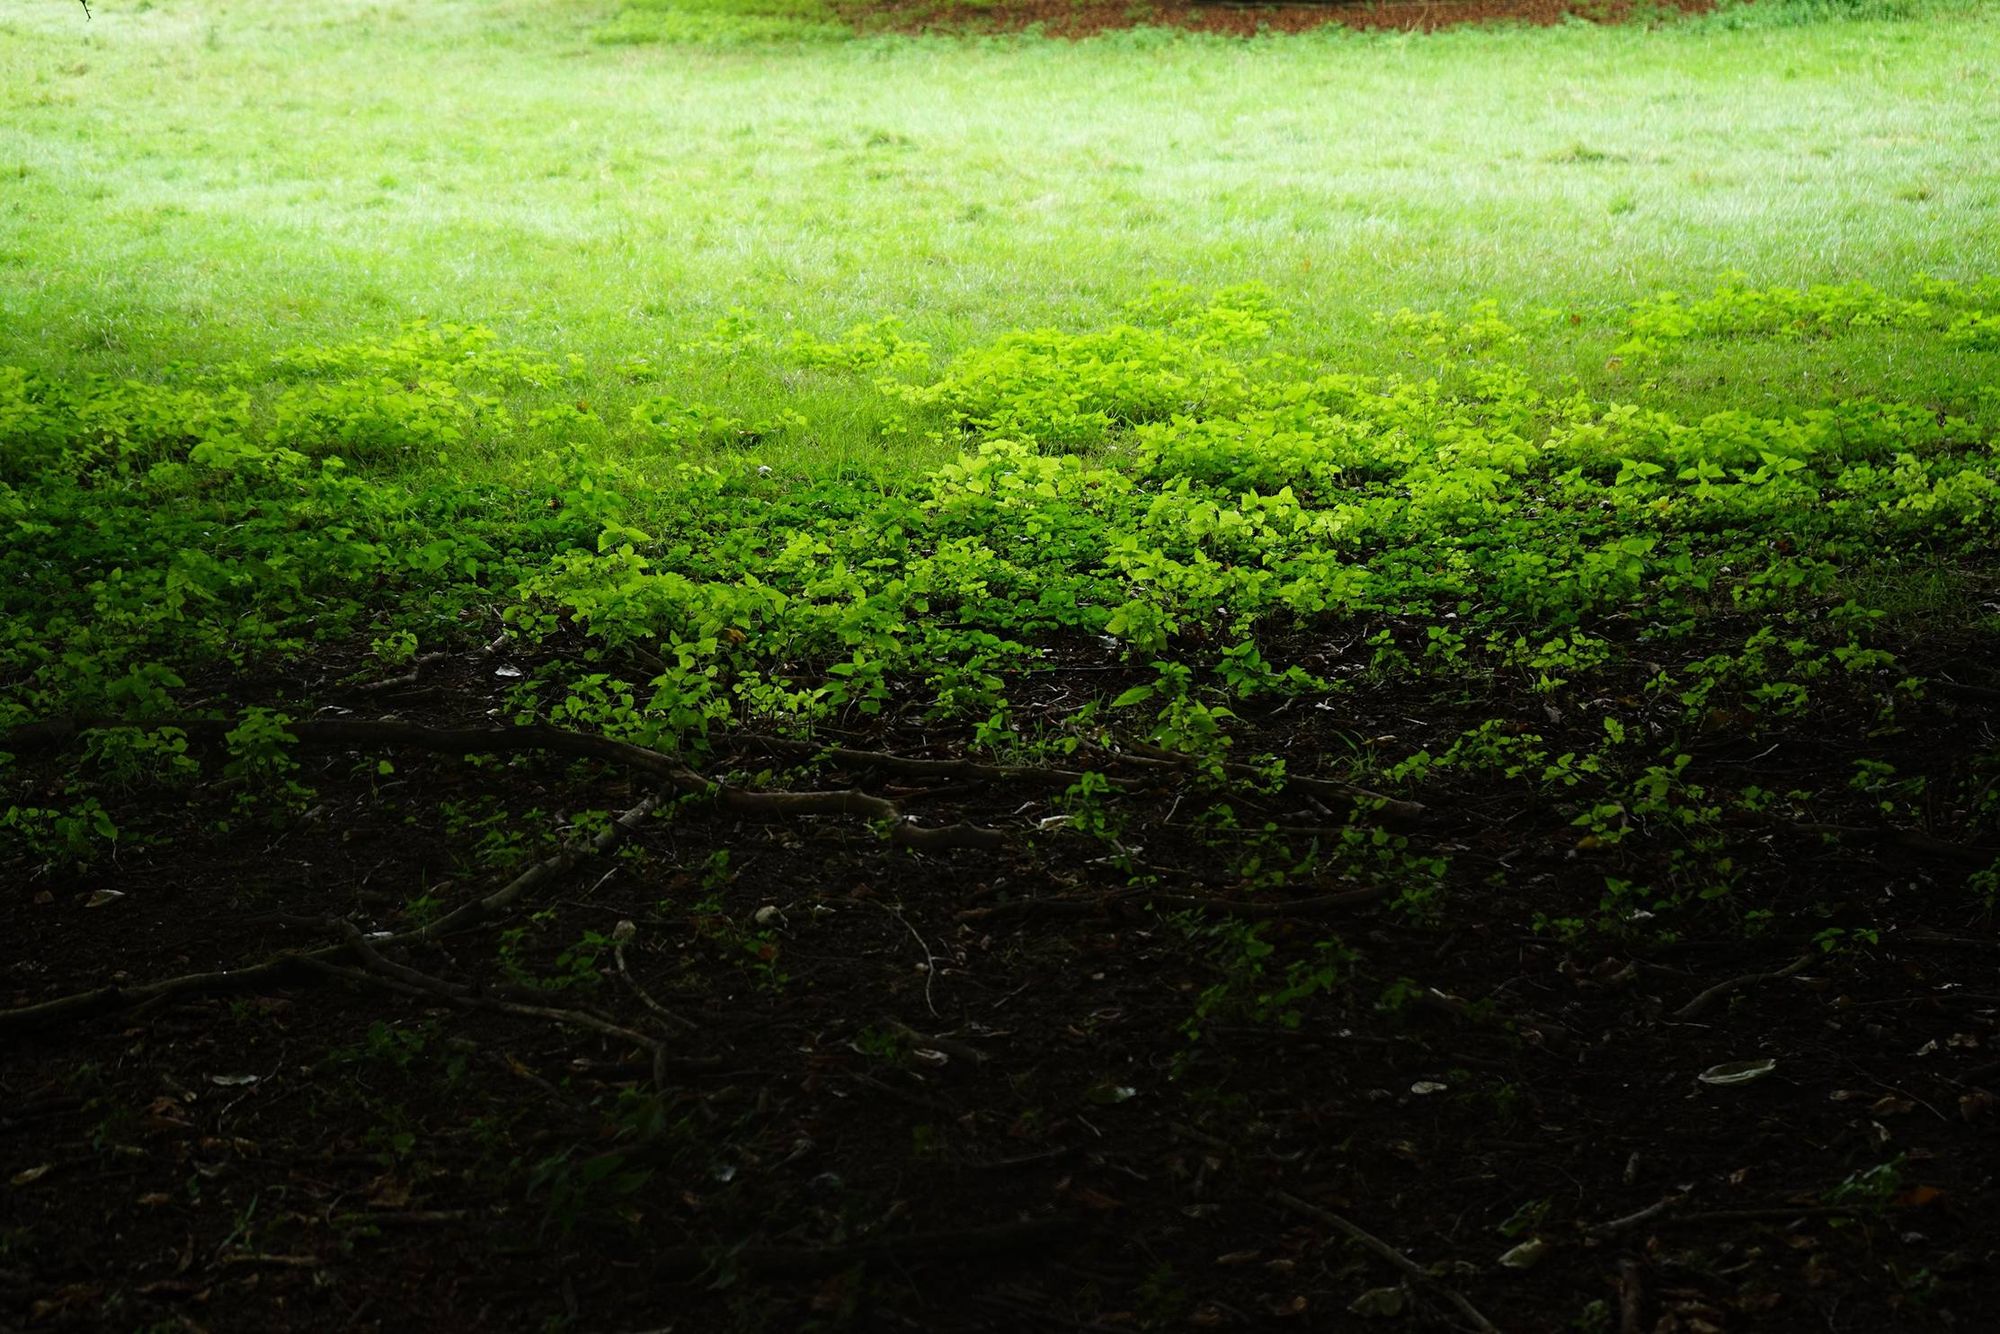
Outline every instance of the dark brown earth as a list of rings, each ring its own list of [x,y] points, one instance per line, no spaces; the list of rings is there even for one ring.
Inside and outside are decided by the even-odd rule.
[[[1329,25],[1361,29],[1429,31],[1472,23],[1519,23],[1545,26],[1571,20],[1601,23],[1644,21],[1711,10],[1716,0],[1331,0],[1285,4],[1190,3],[1186,0],[994,0],[986,4],[959,0],[833,0],[836,10],[865,30],[913,32],[1013,32],[1033,27],[1049,35],[1077,38],[1114,30],[1146,26],[1245,36],[1266,32],[1298,32]]]
[[[705,762],[783,788],[865,788],[932,826],[964,821],[1005,831],[1003,848],[913,852],[837,815],[753,821],[690,798],[606,856],[555,876],[500,921],[383,958],[71,1021],[0,1025],[0,1328],[120,1330],[1084,1330],[1476,1327],[1466,1307],[1504,1331],[1985,1330],[2000,1292],[2000,949],[1964,847],[1768,825],[1729,830],[1744,902],[1773,909],[1768,927],[1570,943],[1531,922],[1595,910],[1610,861],[1526,785],[1428,783],[1422,822],[1356,821],[1451,862],[1431,900],[1344,870],[1268,885],[1200,783],[1129,753],[1078,757],[1131,787],[1105,804],[1126,829],[1115,846],[1064,825],[1059,795],[1032,781],[920,776],[853,759],[803,769],[749,742]],[[340,925],[399,932],[493,890],[575,834],[579,813],[628,809],[652,789],[629,768],[538,753],[469,758],[405,748],[301,748],[299,813],[222,780],[219,754],[186,790],[106,793],[122,832],[115,862],[60,876],[17,856],[0,865],[0,1004],[16,1008],[92,987],[232,967],[343,940]],[[1882,757],[1944,791],[1991,747],[1996,693],[1989,666],[1943,644],[1906,660],[1966,684],[1874,737],[1868,715],[1833,713],[1754,745],[1719,725],[1696,762],[1783,791]],[[1434,747],[1492,710],[1444,691],[1361,685],[1325,710],[1304,699],[1248,720],[1238,754],[1278,745],[1305,774],[1354,754]],[[483,728],[510,683],[477,651],[450,658],[412,688],[361,695],[337,685],[361,660],[331,649],[310,675],[208,683],[234,702],[290,703],[298,717],[375,717]],[[1291,1025],[1247,1006],[1267,976],[1187,1033],[1203,995],[1249,966],[1227,923],[1259,922],[1276,959],[1338,960],[1337,975]],[[1327,791],[1231,799],[1239,825],[1277,824],[1294,858],[1348,823]],[[1122,682],[1122,669],[1080,650],[1054,656],[1035,693],[1049,719]],[[821,741],[945,758],[906,705]],[[1557,744],[1600,727],[1592,700],[1522,696],[1519,716]],[[631,921],[630,975],[674,1021],[651,1012],[609,957],[560,956]],[[660,1088],[645,1045],[495,1003],[595,1014],[663,1048]],[[1338,676],[1352,643],[1288,644],[1281,659]],[[1770,1074],[1737,1087],[1700,1083],[1704,1069],[1771,1059]],[[49,784],[79,761],[76,746],[21,759]],[[398,968],[477,989],[455,1001],[398,981]],[[1643,837],[1616,852],[1631,875],[1669,854]],[[1877,827],[1862,796],[1829,823]],[[1541,1258],[1515,1269],[1500,1257],[1533,1241]],[[1830,953],[1813,938],[1830,925],[1851,933]],[[1792,969],[1695,1003],[1718,984]],[[1349,1226],[1422,1269],[1414,1278]],[[1356,1301],[1404,1312],[1366,1321]]]

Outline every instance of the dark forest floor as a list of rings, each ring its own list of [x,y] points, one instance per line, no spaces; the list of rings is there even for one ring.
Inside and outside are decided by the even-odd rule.
[[[1581,951],[1523,921],[1521,903],[1588,911],[1604,878],[1568,821],[1506,787],[1427,790],[1422,819],[1392,823],[1414,848],[1450,851],[1454,873],[1425,904],[1329,882],[1257,891],[1226,827],[1200,828],[1201,785],[1134,759],[1116,842],[1032,830],[1052,817],[1032,786],[890,774],[858,761],[821,768],[820,787],[867,787],[932,825],[963,821],[1009,831],[1004,850],[910,851],[838,816],[749,822],[692,801],[541,886],[505,925],[402,951],[401,964],[479,989],[456,1002],[365,966],[9,1033],[0,1063],[0,1325],[48,1329],[986,1329],[1346,1328],[1378,1308],[1385,1328],[1475,1328],[1630,1331],[1980,1329],[1995,1289],[2000,1003],[1991,928],[1967,920],[1955,850],[1859,843],[1773,826],[1745,838],[1746,870],[1767,902],[1822,901],[1841,937],[1687,939]],[[354,747],[303,756],[313,807],[278,826],[233,820],[228,783],[124,806],[116,863],[0,897],[10,1006],[119,981],[224,968],[340,939],[332,922],[399,932],[489,890],[552,849],[569,813],[634,806],[648,787],[602,765],[535,754],[493,759]],[[1246,720],[1302,772],[1317,754],[1379,738],[1449,741],[1461,702],[1365,690],[1338,719],[1305,707]],[[483,726],[507,681],[472,652],[356,711],[444,726]],[[1778,788],[1845,763],[1844,724],[1835,719],[1748,754],[1718,735],[1711,758]],[[1991,732],[1992,686],[1932,705],[1899,743],[1934,770]],[[1313,942],[1331,970],[1293,1023],[1268,1007],[1259,949]],[[497,1000],[588,1012],[661,1042],[664,1086],[633,1042],[485,1005]],[[328,684],[362,663],[329,653],[320,678],[230,683],[233,697],[357,703]],[[1075,657],[1039,692],[1048,711],[1120,667]],[[1261,813],[1288,830],[1340,823],[1313,797],[1274,793]],[[890,723],[847,744],[925,756],[922,731]],[[1750,1083],[1704,1084],[1702,1071],[1746,1060],[1774,1063]],[[616,972],[618,923],[636,923],[625,961],[663,1019]],[[1522,701],[1540,731],[1561,733],[1564,705]],[[1337,1218],[1422,1267],[1413,1278]]]

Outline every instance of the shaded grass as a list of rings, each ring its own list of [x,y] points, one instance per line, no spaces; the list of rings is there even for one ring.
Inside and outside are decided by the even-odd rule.
[[[1521,358],[1535,378],[1615,395],[1629,371],[1605,368],[1619,307],[1659,288],[1701,289],[1730,269],[1773,283],[1973,276],[2000,254],[2000,18],[1975,12],[1928,22],[1451,32],[1419,40],[1334,33],[1237,43],[1142,30],[1082,43],[883,38],[784,44],[607,45],[624,10],[534,3],[281,3],[223,10],[174,1],[100,7],[92,24],[61,4],[14,11],[0,29],[0,358],[54,372],[137,374],[389,329],[415,316],[483,322],[513,343],[577,352],[596,365],[645,354],[672,392],[752,416],[793,406],[814,424],[785,447],[802,468],[934,459],[947,447],[879,440],[879,400],[863,386],[804,375],[760,354],[689,359],[679,346],[732,310],[775,334],[895,316],[946,354],[1008,327],[1100,325],[1157,279],[1214,287],[1256,278],[1300,314],[1291,348],[1346,369],[1430,371],[1431,361],[1379,334],[1379,313],[1496,298],[1508,314],[1551,303],[1576,316],[1560,337],[1531,334]],[[1956,405],[1988,364],[1879,331],[1826,346],[1725,345],[1683,358],[1648,387],[1681,409],[1771,408],[1865,391]],[[742,21],[720,6],[666,10],[730,38],[807,11],[783,0]],[[609,380],[587,394],[616,405],[625,387]]]

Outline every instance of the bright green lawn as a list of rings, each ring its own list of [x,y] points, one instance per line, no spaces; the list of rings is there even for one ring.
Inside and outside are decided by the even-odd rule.
[[[660,387],[750,415],[785,401],[813,423],[787,447],[801,466],[898,455],[875,439],[879,400],[852,379],[802,377],[773,358],[690,358],[674,349],[737,306],[759,327],[827,333],[891,315],[946,353],[1009,327],[1099,325],[1159,278],[1210,287],[1260,280],[1300,315],[1297,348],[1346,369],[1426,369],[1407,344],[1383,339],[1373,317],[1399,307],[1462,309],[1489,296],[1510,316],[1546,304],[1583,317],[1534,336],[1524,358],[1533,374],[1616,396],[1633,370],[1604,366],[1623,304],[1662,287],[1704,291],[1730,269],[1761,283],[1872,282],[1893,290],[1917,276],[1976,277],[2000,261],[2000,7],[1902,23],[1466,31],[1426,38],[1325,35],[1244,43],[1140,32],[1092,42],[875,38],[778,44],[610,42],[655,30],[611,4],[548,0],[103,2],[91,23],[64,0],[14,0],[0,20],[0,364],[147,375],[174,360],[210,361],[388,330],[416,315],[488,323],[509,342],[610,363],[642,353],[664,369]],[[1885,334],[1849,337],[1837,354],[1778,343],[1683,358],[1650,393],[1662,406],[1766,408],[1859,391],[1956,404],[1982,368]],[[631,390],[605,376],[601,398],[614,409]]]

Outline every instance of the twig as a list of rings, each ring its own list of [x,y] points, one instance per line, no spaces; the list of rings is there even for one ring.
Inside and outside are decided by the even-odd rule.
[[[635,995],[652,1013],[686,1032],[699,1032],[699,1025],[669,1010],[654,999],[629,972],[624,953],[636,933],[636,926],[629,921],[621,920],[613,930],[615,967],[618,973]]]
[[[1674,1013],[1672,1018],[1679,1021],[1691,1020],[1717,1001],[1745,986],[1791,977],[1812,965],[1815,955],[1807,954],[1778,970],[1744,975],[1726,980],[1706,989]]]
[[[368,683],[347,687],[352,694],[372,694],[388,692],[418,685],[425,674],[432,668],[450,659],[453,655],[441,651],[422,655],[412,660],[407,671],[398,675]]]
[[[1585,1228],[1586,1235],[1598,1239],[1608,1238],[1633,1229],[1666,1213],[1678,1206],[1685,1197],[1680,1195],[1669,1195],[1652,1204],[1626,1215]]]
[[[1429,1287],[1449,1302],[1482,1334],[1499,1334],[1498,1329],[1462,1295],[1403,1253],[1340,1215],[1284,1191],[1273,1191],[1271,1198],[1290,1210],[1333,1227],[1420,1283]]]
[[[925,978],[924,997],[927,1008],[934,1017],[940,1015],[931,999],[936,972],[936,956],[923,938],[908,921],[899,909],[875,900],[863,900],[881,908],[899,922],[918,944],[925,954]]]

